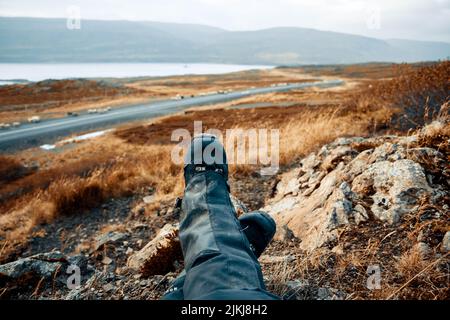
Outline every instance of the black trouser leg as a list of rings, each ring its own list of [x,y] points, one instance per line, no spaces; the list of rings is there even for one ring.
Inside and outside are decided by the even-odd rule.
[[[222,176],[214,172],[210,171],[193,176],[186,188],[182,206],[184,216],[180,225],[180,239],[185,261],[186,276],[183,289],[185,299],[272,299],[277,298],[265,291],[260,265],[252,251],[236,217],[229,195],[227,184]]]

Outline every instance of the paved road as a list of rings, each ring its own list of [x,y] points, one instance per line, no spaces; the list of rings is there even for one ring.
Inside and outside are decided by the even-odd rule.
[[[189,107],[210,104],[220,103],[238,99],[254,95],[275,92],[280,92],[311,87],[333,87],[342,85],[344,81],[338,80],[325,81],[308,83],[297,83],[276,87],[269,87],[257,88],[233,92],[226,94],[214,94],[205,96],[189,98],[181,100],[174,100],[162,101],[116,108],[104,114],[89,114],[85,113],[81,114],[77,117],[70,117],[46,120],[33,124],[24,124],[18,128],[0,130],[0,152],[10,152],[16,150],[52,142],[59,138],[71,134],[86,131],[110,127],[116,124],[162,116],[178,112]]]

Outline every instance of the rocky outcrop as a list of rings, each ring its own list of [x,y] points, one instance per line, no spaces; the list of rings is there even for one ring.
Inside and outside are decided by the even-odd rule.
[[[373,203],[370,207],[372,213],[379,219],[393,223],[398,222],[403,214],[410,212],[417,203],[418,199],[424,195],[431,195],[433,190],[428,185],[423,168],[419,164],[407,159],[403,159],[392,162],[388,161],[381,161],[371,165],[360,175],[353,180],[352,189],[359,195],[367,195],[366,190],[373,190],[373,194],[368,196],[372,197]]]
[[[448,196],[449,189],[444,184],[434,182],[442,179],[442,173],[449,168],[447,160],[437,149],[421,147],[418,143],[418,136],[401,137],[393,136],[384,136],[372,138],[341,138],[321,148],[317,153],[313,153],[302,160],[300,166],[282,175],[276,187],[276,194],[263,209],[271,214],[277,222],[279,231],[276,236],[279,240],[285,238],[288,231],[301,240],[300,247],[308,252],[337,239],[339,227],[351,224],[357,225],[371,219],[394,225],[400,221],[405,214],[413,214],[421,205],[438,203]]]

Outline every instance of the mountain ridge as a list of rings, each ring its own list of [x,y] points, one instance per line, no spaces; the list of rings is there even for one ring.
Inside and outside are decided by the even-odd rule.
[[[182,63],[195,62],[280,65],[293,64],[326,64],[378,62],[413,62],[444,59],[450,57],[450,43],[441,42],[393,39],[386,40],[351,34],[296,27],[276,27],[258,30],[244,31],[232,31],[204,25],[146,21],[106,20],[82,20],[80,30],[69,30],[66,26],[66,19],[58,18],[28,18],[0,17],[0,62],[175,62]]]

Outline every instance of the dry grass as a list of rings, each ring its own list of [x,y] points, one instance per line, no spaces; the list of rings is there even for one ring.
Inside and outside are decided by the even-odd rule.
[[[329,109],[319,113],[312,111],[306,112],[301,119],[294,119],[289,121],[286,126],[282,128],[280,147],[280,160],[281,164],[288,164],[293,161],[308,154],[324,144],[328,143],[339,137],[346,136],[366,136],[371,133],[376,132],[376,127],[380,126],[389,120],[389,115],[383,110],[375,110],[371,112],[352,114],[354,113],[341,113],[339,109]]]
[[[21,195],[2,205],[2,215],[0,215],[0,234],[3,238],[2,244],[7,243],[4,257],[13,250],[15,245],[24,241],[30,236],[34,227],[43,223],[49,223],[58,216],[72,214],[93,208],[101,204],[107,199],[134,195],[144,189],[150,187],[156,188],[156,194],[159,199],[172,198],[182,192],[181,168],[173,164],[170,158],[171,146],[162,146],[136,147],[124,145],[117,140],[106,145],[102,142],[104,159],[108,159],[103,163],[89,161],[89,158],[67,163],[67,167],[76,167],[77,171],[67,175],[61,174],[63,166],[55,170],[44,170],[26,178],[33,179],[35,186],[26,192],[15,190]],[[16,186],[21,186],[20,182],[16,181]],[[95,149],[95,145],[89,147]]]
[[[12,157],[4,156],[0,156],[0,188],[6,184],[16,180],[25,176],[33,171],[33,169],[28,168],[22,165],[22,163],[16,159]]]
[[[357,112],[366,112],[370,110],[386,109],[392,116],[389,126],[404,131],[422,126],[429,122],[434,118],[438,117],[442,105],[449,101],[450,61],[444,61],[439,63],[426,66],[418,69],[410,65],[402,65],[398,67],[398,75],[392,79],[384,81],[373,81],[368,84],[364,84],[361,89],[354,92],[349,98],[348,105]],[[448,107],[446,111],[448,114]]]
[[[401,65],[390,63],[364,63],[360,64],[340,65],[324,65],[318,66],[314,65],[310,66],[305,66],[298,69],[301,72],[318,76],[324,76],[322,75],[337,77],[342,77],[352,79],[366,79],[377,80],[397,77],[405,65],[399,64]],[[418,69],[434,63],[417,63],[415,64],[408,64],[407,66],[412,69]]]
[[[427,263],[425,254],[421,251],[419,246],[414,246],[414,247],[405,252],[400,256],[395,264],[396,269],[399,273],[399,274],[408,279],[411,278],[420,272],[428,263]]]
[[[270,275],[270,279],[266,282],[267,288],[270,292],[277,295],[281,297],[285,296],[290,293],[287,285],[288,281],[290,281],[294,278],[296,271],[295,265],[294,265],[286,260],[278,263],[274,266]]]
[[[189,75],[183,76],[161,77],[137,79],[133,79],[130,81],[126,81],[127,86],[161,96],[173,96],[177,94],[186,95],[196,95],[203,92],[208,92],[227,89],[237,90],[246,89],[253,86],[269,86],[272,84],[283,82],[290,82],[311,81],[311,77],[305,76],[300,76],[291,70],[286,70],[282,72],[276,68],[271,70],[254,70],[237,72],[225,74],[211,75]]]

